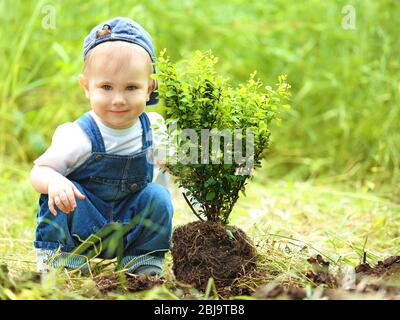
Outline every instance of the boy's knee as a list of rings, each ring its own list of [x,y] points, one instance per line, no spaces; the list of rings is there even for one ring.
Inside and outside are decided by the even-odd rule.
[[[170,204],[171,202],[171,197],[169,191],[164,186],[154,183],[149,183],[143,191],[142,197],[146,198],[151,201],[155,202],[162,205],[163,204]]]
[[[143,191],[141,195],[140,194],[141,200],[146,206],[150,206],[150,210],[154,215],[171,218],[173,214],[173,208],[170,194],[168,190],[164,186],[154,183],[149,183]]]

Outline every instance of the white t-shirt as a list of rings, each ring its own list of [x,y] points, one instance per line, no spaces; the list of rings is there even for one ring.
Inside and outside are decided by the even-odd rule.
[[[92,147],[90,139],[76,122],[68,122],[57,127],[53,135],[50,147],[38,158],[34,162],[35,165],[44,165],[50,167],[65,176],[71,173],[88,159],[92,151]],[[111,154],[126,155],[140,151],[142,147],[142,134],[143,130],[139,118],[131,127],[124,129],[113,129],[108,127],[102,123],[93,110],[89,112],[95,121],[102,135],[106,152]],[[163,117],[159,114],[155,112],[149,112],[148,115],[152,128],[153,148],[156,149],[168,139],[166,126]],[[155,177],[159,170],[155,167]],[[157,159],[153,159],[155,164]]]

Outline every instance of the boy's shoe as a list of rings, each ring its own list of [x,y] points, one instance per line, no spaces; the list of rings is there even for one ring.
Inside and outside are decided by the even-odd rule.
[[[143,274],[153,276],[157,276],[161,277],[163,274],[163,263],[164,259],[150,255],[144,255],[140,256],[125,256],[121,261],[117,269],[122,271],[124,268],[127,273],[138,274]]]
[[[142,265],[134,270],[134,274],[142,274],[152,276],[157,276],[161,277],[163,274],[163,269],[157,266],[150,266]]]
[[[62,267],[71,270],[80,270],[84,274],[88,274],[90,268],[88,259],[84,256],[80,255],[75,255],[70,253],[64,252],[58,252],[55,250],[37,249],[37,268],[38,272],[47,272],[52,268],[56,269]]]

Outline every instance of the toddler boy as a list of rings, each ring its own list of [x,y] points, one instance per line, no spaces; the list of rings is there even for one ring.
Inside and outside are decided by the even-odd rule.
[[[165,125],[160,114],[144,112],[145,106],[157,104],[156,80],[151,79],[155,57],[151,37],[140,25],[130,19],[118,17],[96,26],[85,39],[83,49],[84,69],[79,79],[92,109],[72,123],[62,124],[55,130],[50,148],[35,161],[31,174],[32,185],[41,194],[39,202],[40,207],[37,216],[38,223],[34,245],[37,250],[39,270],[54,267],[78,268],[88,271],[88,257],[94,256],[93,251],[80,255],[70,254],[92,234],[99,235],[102,244],[99,258],[118,258],[117,270],[124,269],[129,272],[153,275],[162,275],[164,253],[170,248],[173,208],[169,192],[166,188],[153,182],[153,164],[151,151],[165,135]],[[120,226],[109,234],[110,226]],[[158,129],[149,127],[157,122]]]

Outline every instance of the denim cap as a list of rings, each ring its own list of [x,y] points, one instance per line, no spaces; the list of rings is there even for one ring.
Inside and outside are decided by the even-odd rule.
[[[128,18],[121,17],[117,17],[104,22],[94,27],[84,41],[83,50],[83,58],[85,59],[89,51],[101,43],[108,41],[124,41],[136,44],[144,48],[150,56],[152,62],[155,62],[154,47],[150,35],[139,24]],[[150,96],[150,100],[145,105],[154,105],[158,103],[158,92],[153,91]],[[153,64],[153,72],[156,73],[155,68]]]

